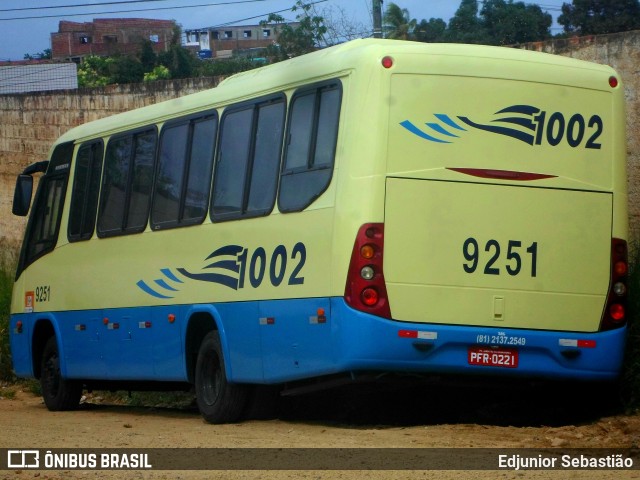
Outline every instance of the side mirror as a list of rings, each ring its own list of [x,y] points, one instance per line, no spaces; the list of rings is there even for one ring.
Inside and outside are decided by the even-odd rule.
[[[26,216],[29,212],[31,201],[33,186],[33,179],[31,175],[20,174],[17,179],[14,194],[12,213],[18,216]]]

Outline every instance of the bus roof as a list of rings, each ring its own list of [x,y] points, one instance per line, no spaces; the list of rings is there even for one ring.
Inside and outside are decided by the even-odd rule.
[[[589,70],[593,73],[614,74],[613,70],[609,67],[567,57],[512,48],[477,45],[455,44],[432,44],[394,40],[372,39],[359,39],[311,53],[282,62],[236,74],[222,81],[218,87],[96,120],[74,128],[62,135],[56,143],[80,140],[97,136],[115,134],[121,131],[191,113],[245,100],[298,85],[302,82],[312,82],[367,65],[372,66],[371,58],[379,60],[387,55],[415,54],[432,56],[465,57],[477,60],[483,58],[508,62],[523,62],[551,66],[562,66],[569,69]]]

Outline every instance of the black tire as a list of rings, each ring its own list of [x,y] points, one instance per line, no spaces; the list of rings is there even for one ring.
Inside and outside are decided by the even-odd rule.
[[[197,403],[201,414],[207,423],[218,424],[236,422],[241,418],[247,399],[248,390],[246,385],[228,383],[225,371],[225,366],[220,338],[217,331],[212,331],[204,337],[200,347],[196,363],[195,382]]]
[[[60,364],[59,353],[56,339],[53,335],[48,340],[45,346],[41,360],[41,373],[40,380],[43,399],[47,407],[51,411],[59,411],[74,410],[78,407],[82,392],[82,383],[72,380],[63,379],[60,372]]]

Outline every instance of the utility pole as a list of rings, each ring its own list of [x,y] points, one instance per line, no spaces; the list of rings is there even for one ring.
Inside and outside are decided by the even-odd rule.
[[[382,23],[382,6],[383,0],[373,0],[373,38],[383,38]]]

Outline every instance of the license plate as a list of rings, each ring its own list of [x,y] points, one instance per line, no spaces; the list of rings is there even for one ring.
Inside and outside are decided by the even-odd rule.
[[[494,349],[483,347],[470,347],[468,350],[468,361],[469,365],[487,366],[509,368],[517,368],[518,364],[518,351],[510,349]]]

